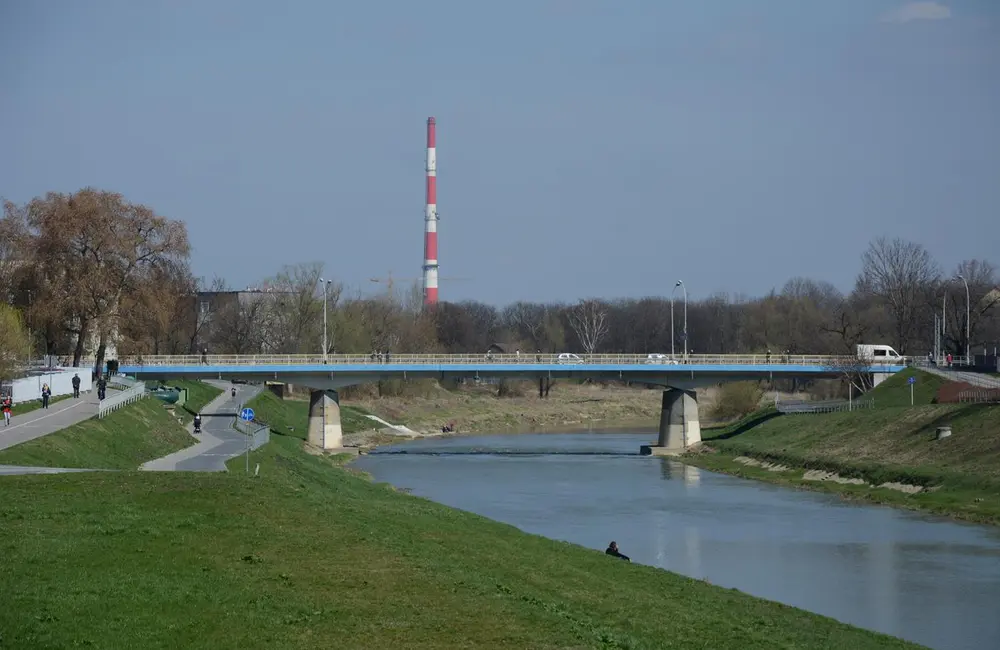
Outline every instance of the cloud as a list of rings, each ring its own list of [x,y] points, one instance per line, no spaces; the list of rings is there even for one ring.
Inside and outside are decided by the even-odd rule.
[[[929,1],[910,2],[889,12],[882,17],[882,21],[886,22],[902,24],[917,20],[941,20],[950,18],[952,14],[950,9],[946,6],[937,2]]]

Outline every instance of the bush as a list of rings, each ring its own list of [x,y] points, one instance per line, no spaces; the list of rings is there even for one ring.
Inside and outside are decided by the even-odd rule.
[[[739,418],[749,414],[758,409],[763,392],[759,382],[751,381],[737,382],[724,384],[720,387],[717,399],[712,410],[712,414],[716,419],[725,420]]]

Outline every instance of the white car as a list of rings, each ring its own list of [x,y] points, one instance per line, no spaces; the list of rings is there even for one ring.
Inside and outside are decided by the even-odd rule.
[[[557,363],[564,364],[581,364],[585,361],[579,356],[575,354],[571,353],[560,353],[557,359]]]
[[[668,355],[658,353],[654,353],[647,356],[645,363],[650,364],[673,365],[678,365],[678,361],[669,357]]]

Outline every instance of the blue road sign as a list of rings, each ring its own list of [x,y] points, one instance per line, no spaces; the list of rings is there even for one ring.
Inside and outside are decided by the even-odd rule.
[[[243,408],[240,414],[241,419],[245,421],[253,421],[255,416],[255,411],[251,408]]]
[[[916,378],[913,376],[912,376],[908,378],[908,383],[911,384],[911,385],[916,383]]]

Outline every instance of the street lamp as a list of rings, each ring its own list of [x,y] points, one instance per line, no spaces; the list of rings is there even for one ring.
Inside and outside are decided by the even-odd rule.
[[[962,280],[965,286],[967,299],[966,333],[966,353],[965,357],[967,366],[970,362],[970,339],[971,305],[969,287],[967,280],[962,274],[958,274],[956,277]]]
[[[674,286],[671,296],[671,357],[674,357],[674,330],[673,307],[674,295],[678,287],[682,288],[684,300],[684,315],[683,326],[684,352],[684,357],[687,358],[688,352],[687,327],[687,300],[686,287],[682,281],[677,281]]]
[[[328,288],[331,281],[320,278],[319,280],[323,287],[323,359],[326,364],[328,356],[327,333],[328,328],[327,325]]]

